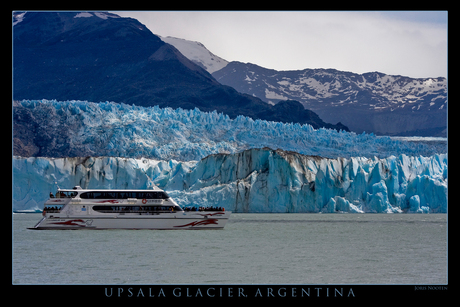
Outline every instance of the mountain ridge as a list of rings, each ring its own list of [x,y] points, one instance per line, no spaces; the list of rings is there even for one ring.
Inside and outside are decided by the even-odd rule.
[[[372,72],[361,74],[340,71],[335,69],[307,69],[292,71],[278,71],[261,67],[252,63],[230,62],[227,66],[213,74],[217,81],[233,87],[243,93],[247,93],[259,98],[268,103],[275,104],[282,100],[291,99],[299,101],[307,108],[312,110],[327,121],[342,122],[352,130],[360,133],[364,131],[392,135],[403,134],[412,130],[423,130],[438,129],[438,134],[445,135],[447,116],[447,79],[442,77],[436,78],[415,78],[387,75],[380,72]],[[398,125],[388,125],[388,120],[398,122]]]
[[[295,100],[301,102],[304,107],[315,112],[324,120],[330,122],[342,122],[352,130],[360,133],[364,131],[380,134],[399,135],[446,136],[447,79],[442,77],[413,78],[400,75],[390,75],[380,72],[368,72],[361,74],[329,68],[309,68],[294,70],[283,70],[279,71],[254,64],[231,61],[217,71],[213,70],[207,70],[221,83],[232,87],[240,92],[257,97],[269,104],[273,105],[286,100]],[[197,62],[206,63],[212,63],[213,54],[200,43],[174,38],[169,38],[169,43],[181,48],[182,53]],[[203,50],[195,51],[199,46]],[[387,124],[393,121],[394,125]]]

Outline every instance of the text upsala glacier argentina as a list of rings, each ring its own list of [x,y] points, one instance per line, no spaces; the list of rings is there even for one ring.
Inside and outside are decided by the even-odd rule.
[[[132,298],[141,297],[145,298],[149,297],[151,298],[170,297],[174,298],[185,297],[189,298],[196,297],[241,297],[245,298],[250,297],[297,297],[301,298],[316,297],[356,297],[352,287],[267,287],[247,288],[243,287],[176,287],[172,289],[172,287],[165,288],[139,287],[106,287],[104,291],[105,297],[125,297]]]

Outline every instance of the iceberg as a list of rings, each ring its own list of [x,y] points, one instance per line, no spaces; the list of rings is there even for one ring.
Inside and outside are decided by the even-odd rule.
[[[331,213],[336,212],[359,213],[369,212],[380,213],[446,213],[448,200],[447,187],[447,154],[437,154],[427,157],[402,155],[383,158],[371,157],[331,158],[301,154],[280,149],[274,150],[267,147],[249,149],[234,153],[218,153],[209,155],[198,161],[185,161],[141,158],[99,157],[76,157],[56,158],[34,157],[25,158],[13,156],[13,210],[40,210],[50,191],[54,192],[57,186],[68,188],[78,185],[84,188],[110,188],[114,189],[139,188],[149,188],[156,185],[165,190],[182,206],[220,206],[235,212],[318,212]]]
[[[242,116],[232,119],[222,113],[212,112],[202,112],[198,109],[190,110],[153,107],[143,107],[111,102],[97,103],[82,101],[27,100],[13,102],[14,131],[23,131],[14,134],[14,155],[23,156],[64,157],[107,156],[115,157],[186,161],[199,160],[213,154],[234,154],[248,149],[268,147],[308,155],[317,155],[328,158],[376,157],[382,158],[404,154],[410,156],[431,156],[446,152],[446,145],[438,143],[434,145],[398,140],[366,133],[359,134],[322,128],[316,129],[309,125],[289,124],[260,120]]]

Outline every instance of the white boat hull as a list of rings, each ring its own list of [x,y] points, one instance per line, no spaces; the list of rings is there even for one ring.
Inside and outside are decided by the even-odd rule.
[[[180,212],[162,213],[155,215],[129,214],[107,214],[95,216],[81,215],[69,216],[65,216],[58,214],[46,214],[34,227],[28,229],[46,230],[50,230],[54,229],[59,230],[67,229],[71,230],[80,229],[162,229],[166,230],[189,229],[223,229],[231,213],[228,211],[218,211],[216,212]]]

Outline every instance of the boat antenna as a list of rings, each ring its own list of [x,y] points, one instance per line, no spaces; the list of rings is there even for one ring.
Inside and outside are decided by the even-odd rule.
[[[154,190],[156,189],[154,188],[158,185],[155,185],[154,181],[150,178],[151,177],[147,175],[146,171],[144,171],[144,173],[146,176],[148,180],[148,184],[147,187],[149,187],[153,189]]]
[[[57,181],[55,181],[56,186],[57,186],[58,190],[60,190],[60,188],[58,184],[57,183]]]

